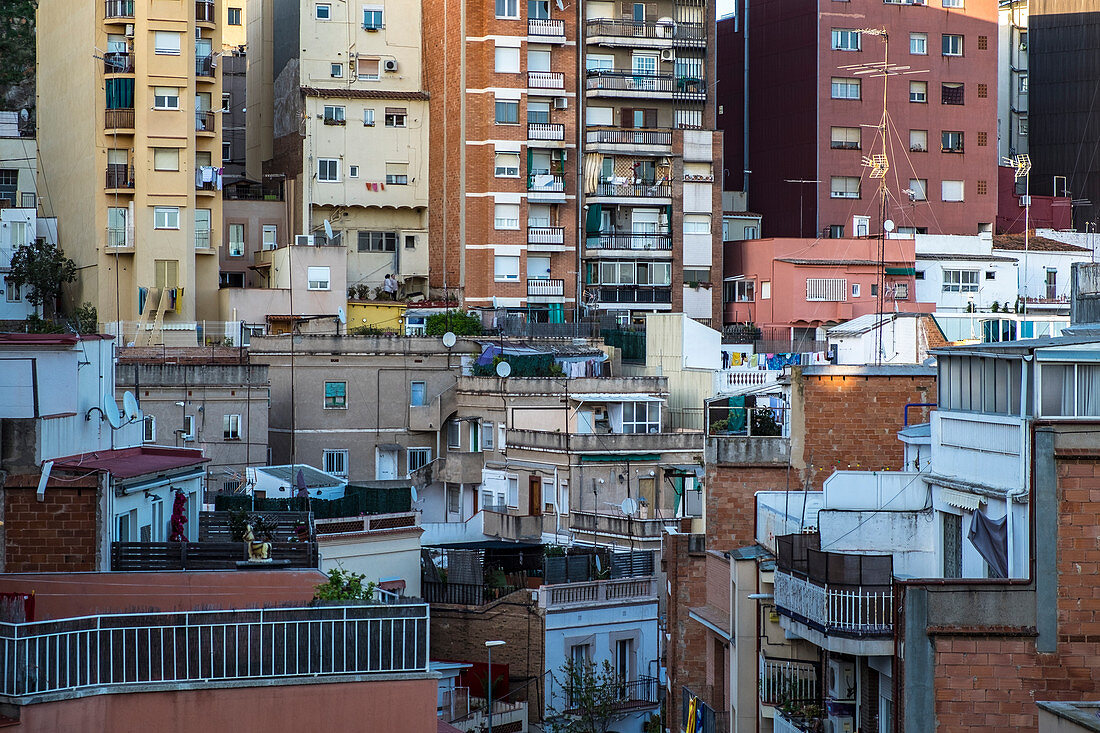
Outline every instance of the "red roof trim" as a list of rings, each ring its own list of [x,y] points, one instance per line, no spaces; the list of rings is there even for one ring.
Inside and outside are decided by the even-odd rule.
[[[190,467],[198,467],[212,459],[203,456],[200,450],[166,447],[143,446],[139,447],[92,452],[55,459],[55,468],[60,470],[109,472],[117,478],[126,479],[144,475]]]

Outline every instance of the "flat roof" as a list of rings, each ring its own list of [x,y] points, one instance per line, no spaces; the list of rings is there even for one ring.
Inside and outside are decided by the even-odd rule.
[[[191,467],[196,467],[211,460],[203,456],[201,450],[153,446],[136,447],[92,452],[56,459],[54,468],[68,470],[88,470],[108,472],[117,477],[123,479]]]
[[[905,365],[883,365],[879,366],[865,365],[815,365],[801,368],[803,376],[933,376],[938,372],[934,367],[915,364],[907,364]]]

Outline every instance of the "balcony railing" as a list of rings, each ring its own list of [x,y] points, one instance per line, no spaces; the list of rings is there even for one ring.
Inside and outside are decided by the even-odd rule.
[[[527,281],[527,293],[528,297],[564,297],[564,279],[537,279],[529,278]]]
[[[593,129],[589,128],[586,132],[586,143],[591,144],[607,144],[640,146],[656,146],[667,147],[672,145],[672,131],[655,129],[631,129],[613,128]]]
[[[697,701],[695,727],[696,733],[718,733],[729,729],[729,720],[727,711],[717,711],[706,702],[704,696],[686,686],[682,688],[681,705],[681,720],[686,723],[688,716],[691,698],[695,697]]]
[[[613,197],[658,198],[670,198],[672,194],[672,187],[670,183],[657,182],[647,183],[618,183],[609,181],[597,183],[596,196]]]
[[[643,578],[634,578],[543,586],[539,594],[539,604],[541,608],[550,609],[561,606],[588,605],[599,603],[615,603],[650,598],[656,599],[656,588],[652,576]]]
[[[671,286],[649,286],[625,285],[623,286],[601,286],[597,289],[598,301],[604,303],[635,303],[639,304],[660,303],[671,303]]]
[[[116,109],[105,109],[104,125],[106,129],[134,129],[134,108],[120,108]]]
[[[196,121],[195,126],[196,131],[215,133],[216,115],[214,111],[205,110],[195,112]]]
[[[887,635],[891,633],[893,622],[893,593],[890,587],[875,586],[870,588],[845,586],[837,587],[819,583],[785,572],[777,571],[775,575],[775,602],[779,612],[829,633],[841,633],[860,636]]]
[[[223,198],[227,200],[270,201],[283,201],[283,192],[280,184],[239,183],[223,188]]]
[[[527,231],[527,238],[528,244],[545,244],[560,245],[564,243],[564,227],[554,227],[528,226]]]
[[[564,140],[564,125],[559,123],[528,123],[527,128],[527,136],[529,140],[540,140],[557,141]]]
[[[196,56],[196,76],[201,77],[214,77],[216,69],[214,55]]]
[[[106,179],[105,186],[109,189],[134,189],[134,168],[125,164],[108,164],[106,172]]]
[[[131,74],[135,72],[134,59],[134,54],[127,52],[109,52],[104,55],[104,74]]]
[[[196,0],[195,7],[195,16],[197,22],[206,23],[215,23],[216,19],[215,4],[213,0]]]
[[[660,538],[666,527],[679,527],[679,521],[674,518],[665,518],[644,519],[590,512],[573,511],[571,515],[571,529],[575,532],[579,532],[627,537],[646,538]]]
[[[705,100],[707,91],[705,80],[693,77],[678,77],[672,74],[644,73],[621,70],[592,70],[587,73],[586,90],[625,92],[642,96],[661,95],[673,95],[679,98]]]
[[[119,248],[132,246],[128,240],[126,227],[107,227],[106,247],[111,248]]]
[[[591,249],[665,250],[672,250],[672,235],[659,233],[651,234],[613,233],[602,233],[588,237],[586,246]]]
[[[359,517],[321,519],[315,519],[315,532],[319,536],[344,534],[373,533],[400,529],[415,528],[417,524],[417,514],[413,512],[370,515]]]
[[[759,659],[759,678],[760,700],[763,704],[775,706],[790,702],[819,700],[817,664],[810,661],[771,658],[761,655]]]
[[[231,570],[237,568],[237,563],[248,559],[242,542],[208,542],[200,541],[187,543],[167,542],[115,542],[111,544],[111,571],[122,572],[177,570]],[[318,556],[315,542],[273,542],[271,549],[271,559],[284,562],[283,567],[314,569],[318,567]]]
[[[598,695],[597,699],[604,700],[609,707],[616,709],[645,707],[658,705],[660,701],[659,696],[662,692],[658,679],[641,675],[637,680],[616,682],[610,685],[574,691],[568,686],[563,687],[566,711],[575,710],[591,704],[593,695]]]
[[[541,174],[532,174],[527,177],[527,190],[535,192],[558,193],[564,192],[564,176],[560,174],[548,173]]]
[[[678,41],[684,44],[704,44],[707,38],[704,24],[695,23],[651,22],[604,18],[586,20],[586,35],[590,38],[594,36],[603,36],[613,38],[636,39],[649,39],[669,41]]]
[[[528,18],[528,36],[539,36],[564,37],[564,21],[559,19],[544,19]]]
[[[564,89],[564,74],[560,72],[536,71],[529,71],[527,75],[528,88],[551,89]]]
[[[194,234],[195,248],[197,250],[209,250],[212,246],[212,233],[210,229],[202,230],[196,229]]]
[[[141,613],[92,616],[35,623],[0,624],[0,649],[5,660],[0,686],[0,694],[14,697],[55,693],[75,696],[127,690],[130,686],[177,688],[182,682],[210,687],[234,680],[272,680],[347,675],[428,673],[428,606],[421,604],[402,605],[209,611],[182,613]]]
[[[477,584],[450,582],[436,582],[424,580],[421,585],[423,600],[433,604],[440,603],[473,606],[479,606],[489,603],[517,590],[513,587],[492,587],[482,584]]]
[[[105,7],[105,17],[109,19],[112,18],[134,18],[134,0],[106,0]]]

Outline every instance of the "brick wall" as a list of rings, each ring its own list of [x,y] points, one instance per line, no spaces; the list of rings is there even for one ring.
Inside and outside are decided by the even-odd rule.
[[[712,464],[707,466],[706,485],[706,540],[708,549],[729,550],[755,543],[755,502],[754,495],[757,491],[782,490],[788,487],[788,466],[749,466]],[[798,470],[790,470],[790,489],[802,489]]]
[[[663,540],[663,563],[667,582],[667,632],[670,636],[666,651],[666,664],[669,683],[669,694],[666,707],[666,728],[679,732],[681,724],[681,687],[686,685],[694,690],[700,690],[706,685],[706,670],[705,666],[707,635],[702,625],[689,619],[688,608],[704,605],[706,601],[706,558],[703,554],[689,553],[688,546],[691,534],[665,534]]]
[[[97,499],[96,476],[85,477],[72,482],[62,482],[56,478],[51,479],[46,489],[44,501],[38,502],[36,494],[37,476],[10,476],[3,488],[3,502],[4,572],[52,572],[93,571],[97,565]]]

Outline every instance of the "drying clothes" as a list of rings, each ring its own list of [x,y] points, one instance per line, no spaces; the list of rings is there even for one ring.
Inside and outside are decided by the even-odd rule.
[[[139,315],[143,314],[146,301],[148,294],[148,288],[142,287],[138,287],[138,313]]]
[[[742,354],[738,353],[730,353],[731,361],[731,366],[742,366]]]
[[[971,526],[968,535],[968,539],[979,553],[989,564],[994,571],[998,573],[997,577],[1008,578],[1008,548],[1007,515],[997,520],[990,519],[978,508],[974,511]]]
[[[173,290],[174,294],[174,302],[173,306],[176,313],[178,314],[182,313],[183,299],[183,288],[177,288]]]
[[[750,366],[754,368],[761,368],[760,358],[760,354],[753,353],[750,358]]]

